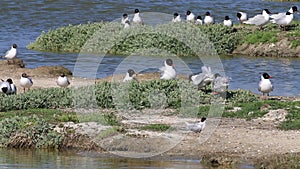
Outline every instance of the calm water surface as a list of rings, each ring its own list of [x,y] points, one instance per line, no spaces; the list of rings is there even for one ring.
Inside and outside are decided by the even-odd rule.
[[[115,157],[116,158],[108,157],[104,157],[101,155],[96,153],[88,152],[74,153],[76,152],[62,152],[42,150],[26,150],[4,149],[0,149],[0,169],[14,169],[18,168],[27,169],[48,169],[52,168],[63,169],[124,169],[188,169],[186,168],[195,169],[207,169],[211,167],[204,166],[200,164],[200,160],[192,160],[180,159],[166,160],[138,159],[134,159]],[[254,168],[250,165],[242,164],[237,167],[243,169],[249,169]]]

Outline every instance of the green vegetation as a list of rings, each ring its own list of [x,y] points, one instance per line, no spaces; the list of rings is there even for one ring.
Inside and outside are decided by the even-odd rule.
[[[255,31],[246,35],[246,43],[252,44],[267,43],[274,43],[278,41],[277,36],[278,31],[266,31],[268,32],[262,31]]]
[[[135,27],[125,31],[123,27],[120,23],[89,23],[79,25],[62,27],[44,32],[37,38],[35,42],[30,43],[26,48],[43,51],[68,52],[79,52],[82,48],[84,52],[95,53],[103,53],[123,55],[131,54],[138,49],[147,49],[156,48],[164,50],[180,56],[193,56],[196,54],[185,44],[190,42],[190,38],[194,38],[199,48],[204,47],[208,44],[208,39],[212,42],[216,50],[220,54],[230,53],[235,48],[239,41],[239,34],[234,30],[236,29],[229,28],[219,24],[207,26],[197,26],[190,24],[175,24],[169,23],[164,25],[160,25],[155,28],[148,26]],[[179,40],[175,37],[180,37],[184,38],[180,32],[184,30],[185,35],[189,38],[189,42],[184,39]],[[110,42],[112,46],[107,46]]]
[[[135,53],[142,49],[159,49],[180,56],[196,56],[197,51],[190,47],[197,46],[197,50],[201,51],[205,50],[211,52],[215,49],[218,54],[230,54],[239,44],[246,43],[250,44],[269,43],[275,43],[282,39],[286,33],[281,30],[276,24],[269,24],[262,30],[253,29],[256,26],[242,25],[244,26],[237,25],[232,28],[226,27],[220,24],[210,25],[195,25],[182,23],[174,24],[170,23],[156,26],[155,28],[148,26],[133,27],[125,30],[121,24],[117,23],[107,23],[101,22],[99,23],[92,23],[76,25],[71,25],[54,29],[44,32],[37,38],[35,42],[30,43],[27,48],[40,51],[69,52],[105,53],[115,55],[127,55]],[[292,47],[297,47],[300,43],[298,38],[300,33],[300,21],[294,21],[287,27]],[[139,52],[140,55],[151,55],[154,51],[148,52]],[[162,52],[157,52],[153,55],[163,55]],[[189,41],[184,40],[189,37]],[[214,49],[210,48],[213,44]]]
[[[170,129],[171,129],[173,128],[169,125],[163,124],[149,124],[151,125],[147,125],[140,128],[141,130],[145,130],[158,131],[166,131]]]
[[[104,108],[127,109],[134,109],[155,108],[159,107],[164,108],[171,108],[175,109],[183,107],[181,106],[188,107],[208,104],[217,97],[211,93],[205,94],[204,92],[196,90],[192,84],[183,80],[153,80],[140,83],[135,81],[128,83],[116,83],[102,82],[94,85],[82,87],[76,89],[70,88],[53,88],[32,90],[23,94],[16,95],[12,95],[5,97],[0,97],[0,111],[19,110],[39,108],[68,108],[72,107],[79,108]],[[252,93],[245,91],[240,90],[236,91],[228,91],[228,101],[233,102],[245,102],[257,99]]]
[[[46,33],[47,32],[42,32],[42,34],[38,37],[34,43],[30,43],[28,46],[29,49],[45,51],[66,52],[78,52],[82,49],[81,48],[85,43],[87,39],[91,37],[94,33],[96,31],[102,27],[105,24],[101,22],[99,23],[91,23],[76,25],[70,25],[65,27],[61,27],[56,29],[55,30],[51,29]]]
[[[21,117],[17,116],[9,118],[2,119],[0,122],[0,133],[1,137],[0,141],[0,145],[3,146],[18,148],[26,147],[29,148],[58,148],[61,143],[63,139],[63,135],[52,130],[53,125],[47,122],[43,119],[38,117],[35,115],[31,115],[29,116],[25,116]]]

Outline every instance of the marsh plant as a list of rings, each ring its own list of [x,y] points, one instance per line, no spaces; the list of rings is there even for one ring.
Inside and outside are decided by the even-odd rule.
[[[44,32],[37,38],[35,42],[30,43],[26,48],[42,51],[67,52],[79,52],[88,40],[92,41],[94,45],[87,45],[90,47],[84,49],[86,50],[80,52],[97,53],[104,53],[118,55],[128,55],[139,49],[157,48],[166,50],[179,56],[195,56],[195,53],[185,45],[185,42],[179,41],[164,33],[162,34],[158,33],[166,31],[171,32],[176,32],[182,29],[189,31],[194,31],[190,28],[198,27],[196,28],[201,31],[194,32],[193,37],[187,37],[185,38],[201,37],[207,37],[213,44],[219,54],[227,54],[233,51],[233,50],[239,42],[240,36],[234,29],[218,24],[207,26],[199,26],[181,23],[176,24],[168,23],[154,27],[148,26],[142,26],[124,30],[122,25],[116,22],[108,23],[100,22],[102,23],[92,23],[76,25],[71,25],[49,30],[48,32]],[[106,48],[103,42],[118,42],[112,47]],[[200,47],[207,45],[204,43],[199,45]],[[124,38],[125,34],[132,35]],[[95,34],[100,34],[104,36],[95,36]],[[97,39],[93,39],[93,37],[97,37]],[[100,29],[105,26],[105,29]],[[121,39],[123,40],[116,40]]]

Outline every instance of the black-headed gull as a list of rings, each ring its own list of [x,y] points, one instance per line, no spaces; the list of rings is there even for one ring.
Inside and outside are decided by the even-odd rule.
[[[9,60],[13,60],[17,55],[17,45],[15,44],[13,44],[10,50],[7,51],[4,57],[5,58],[8,60],[9,63]]]
[[[174,13],[172,21],[173,23],[177,22],[181,22],[181,17],[178,13]]]
[[[137,73],[134,73],[136,72],[132,69],[128,69],[128,70],[124,79],[123,78],[123,82],[135,80],[138,80],[136,79]]]
[[[245,21],[249,19],[248,18],[247,13],[243,12],[237,12],[237,17],[239,21],[241,24]]]
[[[124,29],[126,29],[130,28],[130,21],[128,19],[126,22],[125,20]]]
[[[284,17],[286,14],[286,12],[283,12],[279,13],[270,15],[270,18],[274,19],[278,19]],[[293,6],[287,11],[290,12],[292,14],[296,12],[298,12],[298,10],[297,6]]]
[[[263,93],[263,96],[265,96],[265,93],[268,97],[270,95],[268,94],[272,91],[273,91],[274,88],[270,80],[270,78],[272,78],[272,76],[271,76],[267,73],[263,73],[261,76],[261,81],[260,79],[258,90]]]
[[[20,82],[20,86],[23,87],[25,93],[25,91],[26,87],[29,91],[30,89],[30,88],[33,84],[33,82],[31,78],[30,79],[30,75],[29,77],[26,73],[23,73],[21,76]]]
[[[206,66],[202,66],[201,68],[202,72],[190,75],[189,78],[189,80],[193,82],[194,85],[197,85],[199,90],[203,89],[205,87],[206,90],[206,86],[210,85],[213,81],[214,79],[214,75],[211,70],[211,68]]]
[[[134,15],[132,20],[134,24],[140,24],[138,25],[143,24],[143,21],[141,17],[139,11],[140,13],[139,9],[135,9],[134,11]]]
[[[63,87],[68,87],[66,86],[70,85],[70,83],[68,78],[63,72],[58,78],[56,82],[58,86]]]
[[[214,19],[211,15],[210,12],[206,12],[205,15],[204,20],[204,24],[214,24]]]
[[[188,10],[186,13],[186,21],[189,22],[194,23],[195,19],[195,15],[190,11]]]
[[[174,67],[175,67],[173,63],[172,59],[166,59],[164,62],[164,66],[160,68],[161,74],[161,75],[160,79],[167,80],[175,79],[176,77],[176,71]]]
[[[292,22],[293,18],[293,14],[289,12],[286,12],[286,14],[281,16],[282,17],[279,17],[275,18],[270,21],[272,23],[274,23],[283,27],[283,30],[286,31],[286,26],[290,24]]]
[[[213,81],[213,89],[216,95],[217,94],[226,94],[229,84],[230,79],[228,77],[224,77],[222,76],[218,73],[217,73],[214,75],[215,77]]]
[[[193,131],[197,133],[203,131],[206,126],[206,118],[204,117],[202,117],[200,122],[195,123],[191,123],[185,122],[187,130],[189,130]]]
[[[199,15],[198,17],[197,15],[196,24],[202,25],[203,23],[202,17]]]
[[[223,22],[224,26],[232,27],[233,26],[233,22],[232,21],[229,17],[230,16],[225,16],[225,18]]]
[[[9,82],[1,80],[3,81],[1,82],[0,83],[0,92],[1,92],[8,95],[9,94],[11,93],[11,84],[10,86]]]
[[[124,13],[126,14],[123,14],[122,18],[121,23],[125,25],[126,21],[130,21],[129,20],[128,14]]]
[[[248,19],[249,20],[242,22],[246,24],[250,24],[254,25],[259,26],[260,29],[262,29],[262,26],[266,25],[269,21],[271,12],[267,9],[264,9],[262,12],[262,14],[259,14],[253,17]]]
[[[17,94],[17,89],[15,85],[14,83],[13,85],[13,82],[11,78],[8,78],[7,81],[10,85],[11,90],[10,90],[9,94]]]

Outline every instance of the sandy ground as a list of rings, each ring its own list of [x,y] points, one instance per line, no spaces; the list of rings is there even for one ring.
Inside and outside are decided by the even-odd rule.
[[[273,121],[255,120],[247,121],[243,119],[232,119],[222,118],[214,131],[209,127],[210,123],[214,119],[207,119],[208,126],[202,133],[195,133],[191,131],[185,132],[182,140],[172,148],[162,154],[163,156],[174,157],[180,157],[195,158],[199,159],[206,156],[222,157],[218,162],[232,162],[233,159],[246,160],[269,156],[271,155],[291,153],[300,153],[300,131],[284,131],[277,129],[276,125],[277,123]],[[12,78],[21,93],[22,90],[19,84],[20,75],[24,72],[32,76],[34,84],[31,88],[39,88],[58,87],[56,84],[56,80],[59,74],[63,71],[67,74],[70,74],[67,69],[55,67],[51,67],[32,69],[20,68],[20,65],[7,65],[7,61],[0,61],[0,78],[3,79]],[[174,115],[161,115],[156,118],[161,120],[165,123],[173,125],[181,124],[184,128],[183,120]],[[70,77],[71,86],[90,84],[95,83],[94,79],[84,79]],[[137,79],[141,80],[146,79],[144,75],[139,75]],[[99,79],[96,81],[111,80],[111,78]],[[159,77],[159,74],[155,74],[150,77],[155,78]],[[156,144],[162,144],[159,140]],[[121,75],[118,79],[123,79]],[[129,122],[123,121],[124,124]],[[132,122],[131,124],[138,123],[136,122]]]

